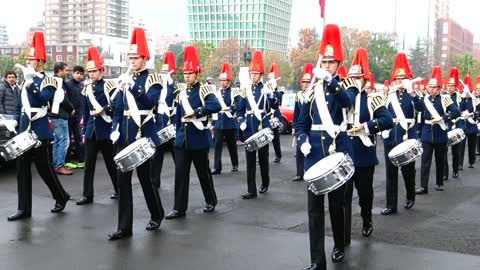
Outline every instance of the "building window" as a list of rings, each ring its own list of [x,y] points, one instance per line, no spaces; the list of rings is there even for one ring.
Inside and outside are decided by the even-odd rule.
[[[71,46],[67,46],[67,52],[73,52],[73,46],[69,45]],[[72,38],[73,38],[73,37],[72,36]]]
[[[443,58],[447,58],[447,54],[442,54],[441,57]]]
[[[73,55],[67,55],[67,62],[73,62],[74,58]]]
[[[62,46],[56,46],[56,52],[62,52]],[[60,61],[61,61],[61,60],[60,59]]]
[[[448,34],[448,22],[443,22],[442,33],[443,34]]]
[[[63,60],[62,59],[62,55],[56,55],[56,62],[62,62]]]
[[[443,45],[442,48],[443,51],[446,51],[447,50],[447,46],[445,45]]]
[[[442,42],[445,43],[448,41],[448,38],[444,37],[443,39],[442,37]]]

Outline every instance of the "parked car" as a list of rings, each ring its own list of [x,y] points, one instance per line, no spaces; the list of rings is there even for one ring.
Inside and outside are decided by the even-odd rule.
[[[283,118],[279,120],[282,122],[281,130],[280,128],[280,133],[291,133],[292,127],[293,116],[294,108],[294,103],[295,93],[284,93],[282,99],[282,104],[279,108],[282,117]]]

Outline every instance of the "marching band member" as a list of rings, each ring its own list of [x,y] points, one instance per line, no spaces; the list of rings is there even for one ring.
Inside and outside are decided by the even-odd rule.
[[[186,88],[180,89],[177,98],[178,103],[176,107],[176,136],[174,148],[175,154],[175,199],[173,211],[166,216],[166,219],[172,219],[185,217],[188,204],[188,200],[190,176],[190,170],[192,161],[196,169],[198,178],[205,198],[206,204],[202,212],[209,213],[214,211],[217,203],[217,199],[211,174],[209,167],[209,156],[208,156],[211,140],[211,134],[207,125],[209,116],[213,113],[219,112],[222,108],[215,94],[214,88],[208,85],[204,85],[198,81],[201,72],[201,68],[195,47],[191,46],[186,46],[184,52],[183,66],[182,70],[186,85]]]
[[[463,80],[464,86],[463,92],[461,97],[461,101],[459,107],[465,123],[464,127],[466,138],[462,142],[456,145],[460,145],[459,150],[459,166],[463,167],[464,156],[465,152],[465,144],[468,139],[468,150],[469,168],[474,168],[475,159],[476,139],[478,131],[476,120],[477,119],[476,114],[477,104],[478,106],[480,101],[470,92],[473,88],[470,76],[466,75]]]
[[[292,136],[295,136],[295,128],[300,112],[300,110],[303,105],[307,101],[304,95],[310,84],[313,76],[313,65],[310,63],[306,63],[304,67],[303,75],[301,81],[301,91],[298,91],[295,97],[295,101],[293,118],[292,123]],[[302,181],[304,173],[304,160],[305,158],[298,145],[296,145],[296,156],[295,154],[296,162],[296,176],[291,181]]]
[[[152,111],[157,103],[162,89],[161,77],[156,74],[149,74],[146,65],[150,57],[144,30],[140,28],[133,28],[129,49],[127,55],[133,72],[132,76],[128,74],[121,75],[119,79],[123,85],[122,91],[116,95],[114,102],[114,117],[112,123],[112,131],[111,138],[116,144],[117,154],[142,137],[150,138],[155,145],[159,145],[159,138],[155,132],[154,120]],[[117,174],[119,189],[118,220],[118,231],[109,234],[109,240],[116,240],[132,236],[133,218],[132,179],[133,171],[123,172],[117,169]],[[135,168],[143,191],[147,206],[151,215],[150,219],[145,230],[156,230],[159,226],[164,217],[164,211],[159,193],[152,180],[150,168],[151,164],[148,160]]]
[[[382,132],[382,136],[384,141],[384,150],[386,170],[386,208],[381,211],[381,215],[390,215],[397,212],[398,190],[398,168],[391,161],[388,154],[393,148],[409,139],[417,139],[417,134],[415,122],[415,110],[421,110],[422,106],[419,97],[415,95],[415,92],[411,90],[412,85],[410,81],[412,76],[406,55],[402,52],[398,52],[396,56],[394,66],[390,80],[394,83],[390,88],[386,105],[392,116],[394,121],[394,127],[389,131]],[[409,209],[414,206],[415,198],[415,161],[405,165],[400,168],[404,179],[406,194],[406,200],[403,208]]]
[[[51,211],[53,213],[58,213],[64,210],[70,196],[63,188],[58,178],[51,162],[51,154],[49,150],[49,145],[53,138],[53,134],[49,126],[47,115],[48,106],[53,102],[58,104],[62,101],[57,99],[57,92],[64,92],[56,79],[46,76],[43,69],[47,59],[44,40],[44,36],[42,32],[35,32],[30,46],[26,51],[25,56],[27,68],[23,70],[25,81],[18,96],[16,109],[14,115],[17,134],[27,131],[33,131],[41,143],[40,147],[34,147],[17,158],[16,163],[18,190],[18,212],[8,217],[8,221],[14,221],[31,217],[32,201],[32,186],[31,163],[34,162],[40,176],[46,184],[55,200],[55,204]]]
[[[223,143],[225,141],[227,145],[232,165],[231,171],[234,172],[238,171],[238,153],[236,141],[236,135],[237,125],[235,115],[238,101],[240,97],[238,88],[234,91],[231,87],[232,74],[229,63],[224,63],[219,77],[221,88],[217,91],[216,95],[222,107],[221,112],[213,116],[217,118],[214,122],[214,137],[215,141],[214,164],[214,170],[212,171],[212,175],[220,174],[222,170],[222,160],[221,162]]]
[[[251,85],[249,87],[247,82],[241,82],[243,88],[247,88],[244,95],[239,101],[237,118],[245,140],[264,128],[270,128],[270,124],[268,115],[271,109],[278,109],[278,101],[274,93],[275,85],[262,84],[261,78],[264,73],[264,68],[263,59],[261,51],[255,51],[252,58],[249,68],[249,74]],[[252,152],[245,150],[247,166],[247,180],[248,192],[242,195],[242,199],[251,199],[257,197],[257,190],[255,181],[256,175],[256,153],[258,150],[258,156],[262,181],[259,192],[262,194],[267,192],[270,183],[268,158],[269,154],[269,146],[268,144]],[[274,83],[274,80],[268,83]]]
[[[322,159],[334,152],[341,152],[353,156],[351,142],[346,132],[343,114],[343,108],[350,108],[354,103],[357,90],[353,88],[345,89],[340,84],[336,73],[340,65],[344,60],[339,29],[337,25],[329,24],[324,27],[319,53],[321,59],[320,68],[314,69],[313,73],[316,78],[320,80],[316,85],[314,90],[310,90],[306,94],[307,101],[302,107],[295,128],[295,132],[301,151],[305,156],[305,170],[307,170]],[[326,269],[324,220],[324,195],[316,195],[308,190],[308,208],[311,265],[305,269],[309,270],[320,269]],[[334,242],[334,246],[331,258],[333,262],[341,262],[345,256],[345,210],[344,206],[345,192],[345,184],[328,194],[329,206]]]
[[[82,205],[93,203],[94,191],[94,179],[98,150],[102,152],[103,157],[106,167],[114,188],[115,193],[111,195],[111,199],[117,199],[118,188],[116,171],[116,167],[113,160],[114,156],[114,147],[110,139],[113,112],[111,96],[115,91],[117,87],[115,82],[110,80],[106,81],[101,77],[104,70],[103,63],[96,47],[89,47],[87,55],[87,62],[86,71],[88,72],[90,83],[86,85],[82,93],[83,97],[83,122],[85,125],[83,132],[85,142],[85,152],[86,160],[84,174],[83,196],[75,204]]]
[[[350,181],[346,183],[345,203],[346,209],[345,240],[346,244],[350,244],[351,228],[351,210],[352,206],[353,186],[357,189],[363,224],[362,233],[363,237],[369,237],[373,230],[372,220],[373,190],[373,179],[375,167],[378,163],[376,152],[376,133],[393,127],[393,122],[391,114],[385,106],[382,97],[374,93],[367,93],[374,88],[374,83],[373,76],[369,70],[367,50],[364,48],[357,48],[348,73],[349,78],[343,81],[345,88],[356,87],[358,91],[354,104],[347,112],[347,131],[353,146],[353,160],[355,167],[355,171]]]
[[[162,90],[157,104],[155,110],[155,123],[156,133],[170,125],[175,123],[176,111],[174,107],[174,101],[177,95],[176,86],[171,77],[176,73],[176,66],[173,52],[167,51],[164,56],[164,61],[160,74],[162,81],[162,85],[166,86]],[[151,176],[156,187],[160,189],[161,181],[161,173],[163,166],[164,155],[167,151],[171,151],[172,158],[175,162],[173,147],[174,143],[174,137],[161,145],[156,146],[156,150],[151,162]]]
[[[458,70],[456,67],[452,67],[449,72],[446,82],[446,88],[447,92],[454,104],[458,107],[460,107],[461,99],[460,95],[458,93],[458,81],[459,83],[458,74]],[[464,142],[463,142],[451,146],[452,158],[452,168],[453,172],[452,177],[457,179],[458,175],[459,166],[464,163],[459,163],[460,160],[459,155],[462,143],[464,147]],[[460,118],[456,119],[452,119],[452,121],[448,123],[448,131],[456,128],[465,129],[465,121]],[[449,175],[448,156],[448,146],[445,152],[445,157],[444,170],[443,168],[444,173],[443,180],[448,180]]]
[[[442,76],[440,66],[434,66],[428,84],[428,97],[423,98],[424,123],[421,140],[423,149],[421,169],[421,187],[417,189],[416,194],[428,194],[428,188],[429,176],[433,152],[435,152],[436,174],[436,190],[441,191],[444,189],[443,182],[443,168],[446,148],[448,139],[447,134],[447,128],[446,123],[460,116],[460,112],[449,96],[444,96],[440,95],[440,90],[442,86]]]
[[[274,163],[280,163],[282,156],[280,138],[280,126],[276,127],[272,129],[274,137],[272,143],[274,150],[275,156]],[[274,80],[276,86],[276,81],[280,79],[277,64],[272,63],[270,69],[268,77],[269,82],[270,81]],[[274,89],[274,93],[278,101],[278,103],[280,106],[284,92],[283,90],[278,90],[278,86]],[[278,108],[274,109],[271,118],[276,118],[282,124],[283,118]]]

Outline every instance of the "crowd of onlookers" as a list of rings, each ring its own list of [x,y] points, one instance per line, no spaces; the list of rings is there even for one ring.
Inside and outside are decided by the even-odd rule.
[[[62,86],[65,96],[59,107],[58,113],[49,112],[48,115],[55,138],[52,145],[52,160],[56,173],[64,175],[72,175],[72,169],[85,167],[82,133],[82,96],[81,92],[83,88],[84,67],[79,66],[75,66],[70,70],[68,64],[61,62],[57,62],[54,66],[54,76],[62,79]],[[0,114],[14,115],[20,92],[19,86],[17,83],[17,74],[12,70],[8,70],[0,82]],[[71,71],[71,78],[68,78]]]

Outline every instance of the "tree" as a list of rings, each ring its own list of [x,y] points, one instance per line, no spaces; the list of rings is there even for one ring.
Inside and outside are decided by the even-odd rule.
[[[272,63],[276,63],[277,65],[281,80],[278,81],[278,85],[288,86],[290,85],[292,81],[291,76],[291,69],[290,64],[287,60],[282,57],[280,53],[271,51],[267,51],[264,55],[264,59],[265,73],[267,75],[269,74],[269,70]]]
[[[394,64],[395,54],[397,53],[397,49],[395,48],[396,38],[395,34],[385,33],[374,33],[367,47],[369,56],[369,64],[370,70],[374,76],[375,80],[381,82],[385,80],[389,80],[392,68]]]
[[[302,50],[303,49],[307,49],[313,46],[314,46],[316,40],[315,39],[315,28],[303,28],[299,30],[299,40],[297,44],[298,48],[298,49]]]
[[[473,76],[480,73],[480,62],[474,58],[472,54],[466,54],[455,57],[454,58],[453,62],[458,69],[459,70],[459,74],[465,76],[465,75],[469,75]],[[474,76],[472,79],[475,80]]]
[[[372,34],[368,31],[360,31],[355,28],[341,27],[341,35],[343,51],[345,59],[345,66],[348,68],[354,55],[355,50],[360,47],[369,48],[369,44],[371,44],[372,39]]]
[[[429,67],[428,62],[429,62],[429,58],[427,54],[428,51],[425,42],[421,42],[418,38],[416,44],[415,48],[410,48],[409,62],[411,70],[411,71],[414,77],[418,77],[427,78],[429,77],[429,70],[425,67]]]
[[[181,71],[183,63],[184,47],[186,43],[182,42],[183,43],[179,43],[171,44],[168,48],[168,50],[173,52],[175,58],[176,68],[176,75],[172,78],[175,80],[183,81],[183,76],[181,76]]]

